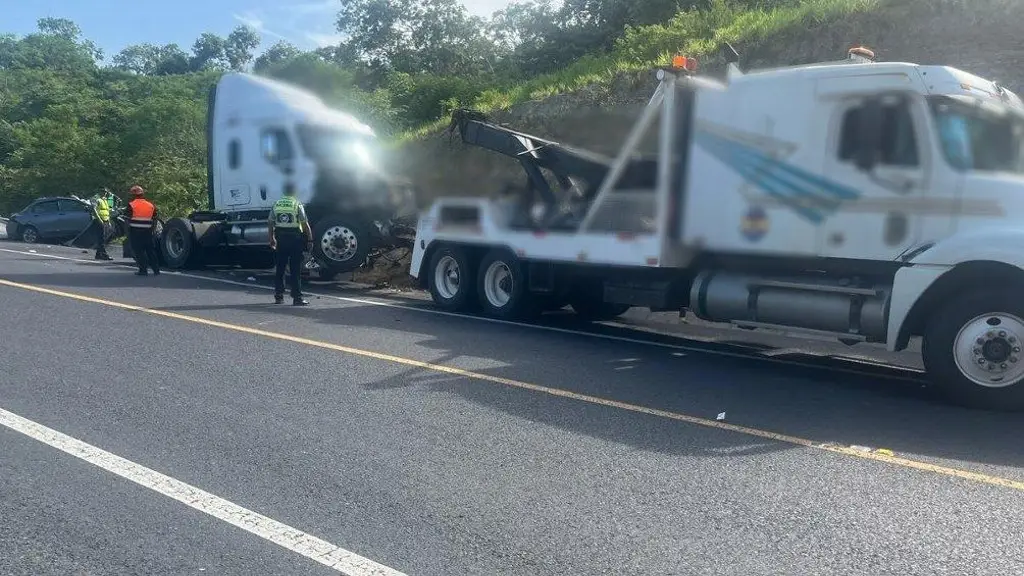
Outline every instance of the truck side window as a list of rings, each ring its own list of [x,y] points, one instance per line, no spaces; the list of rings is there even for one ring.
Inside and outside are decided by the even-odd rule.
[[[882,146],[880,161],[883,165],[912,167],[920,165],[913,119],[908,104],[886,106],[883,111],[884,116],[883,123]],[[859,146],[857,129],[861,108],[855,107],[846,111],[842,120],[838,152],[840,161],[852,161]]]
[[[238,139],[234,139],[229,142],[228,157],[229,169],[236,169],[239,167],[241,159],[240,141]]]
[[[284,129],[278,128],[269,128],[264,130],[261,135],[261,139],[262,153],[265,159],[272,164],[279,166],[294,159],[294,152],[291,140],[288,133]]]

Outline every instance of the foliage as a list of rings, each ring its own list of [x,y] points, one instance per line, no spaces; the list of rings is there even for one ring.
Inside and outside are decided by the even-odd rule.
[[[612,79],[619,72],[648,68],[677,50],[706,55],[724,41],[748,41],[795,27],[821,24],[855,11],[869,9],[882,0],[694,0],[681,12],[679,0],[564,0],[520,0],[484,19],[470,15],[458,0],[348,0],[338,6],[337,29],[347,40],[336,46],[306,52],[286,42],[278,42],[257,57],[258,34],[241,26],[225,37],[205,32],[186,50],[174,44],[129,45],[108,60],[71,20],[41,18],[36,32],[20,37],[0,34],[0,214],[15,211],[36,196],[73,193],[88,196],[105,186],[120,192],[140,182],[166,212],[180,214],[205,206],[205,119],[207,91],[225,71],[248,71],[308,87],[330,104],[359,116],[384,135],[404,139],[425,133],[455,107],[498,108]]]

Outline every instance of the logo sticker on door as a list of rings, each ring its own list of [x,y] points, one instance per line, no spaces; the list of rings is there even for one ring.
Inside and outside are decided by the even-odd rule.
[[[762,239],[770,229],[770,225],[766,210],[760,206],[751,206],[746,212],[741,221],[741,232],[746,239],[751,242],[756,242]]]

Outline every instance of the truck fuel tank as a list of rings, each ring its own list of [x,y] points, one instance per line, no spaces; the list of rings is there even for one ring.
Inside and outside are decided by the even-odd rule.
[[[884,341],[886,337],[888,307],[891,290],[890,285],[874,285],[867,287],[846,285],[839,279],[809,278],[805,277],[775,278],[712,270],[700,272],[693,282],[690,294],[690,308],[698,318],[712,322],[724,322],[753,327],[794,328],[828,332],[849,338],[877,342]]]

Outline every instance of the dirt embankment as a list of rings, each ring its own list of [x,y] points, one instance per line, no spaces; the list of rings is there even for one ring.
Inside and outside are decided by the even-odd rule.
[[[844,58],[849,46],[863,44],[875,50],[878,60],[950,65],[996,80],[1019,93],[1024,89],[1024,44],[1020,24],[1024,19],[1024,2],[1012,0],[889,0],[878,11],[854,15],[842,21],[788,30],[772,36],[736,46],[744,69],[818,62]],[[515,106],[490,115],[492,121],[513,127],[517,130],[614,156],[657,84],[653,71],[620,74],[610,83]],[[462,145],[456,134],[453,141],[439,132],[403,146],[398,167],[422,190],[418,201],[422,208],[435,198],[447,195],[488,196],[498,193],[508,184],[523,184],[525,176],[516,162],[508,157]],[[397,251],[368,269],[356,273],[353,280],[384,286],[407,287],[408,258]],[[704,73],[720,74],[725,64],[715,54],[701,57]]]

